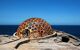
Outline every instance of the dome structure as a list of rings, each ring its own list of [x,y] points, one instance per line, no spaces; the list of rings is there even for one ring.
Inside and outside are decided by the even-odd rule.
[[[22,23],[21,23],[16,32],[15,36],[18,36],[19,38],[23,38],[27,37],[32,38],[45,37],[43,36],[51,35],[53,30],[49,24],[47,22],[40,18],[31,18],[26,20]]]

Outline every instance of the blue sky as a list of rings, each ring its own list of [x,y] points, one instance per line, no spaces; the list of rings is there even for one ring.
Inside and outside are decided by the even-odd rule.
[[[0,0],[0,25],[18,25],[24,21],[25,20],[32,17],[36,17],[45,19],[45,20],[51,24],[56,25],[80,25],[80,0]]]

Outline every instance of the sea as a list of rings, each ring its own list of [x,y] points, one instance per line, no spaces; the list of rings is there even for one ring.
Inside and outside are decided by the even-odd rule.
[[[53,29],[59,30],[73,35],[79,38],[80,38],[80,25],[51,25]],[[10,36],[14,34],[12,33],[15,33],[19,25],[0,25],[0,35],[10,35]]]

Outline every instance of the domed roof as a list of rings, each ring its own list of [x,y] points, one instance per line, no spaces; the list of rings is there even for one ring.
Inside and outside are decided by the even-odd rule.
[[[35,38],[42,37],[52,34],[52,28],[51,27],[47,22],[40,18],[31,18],[26,20],[22,23],[21,23],[16,32],[16,36],[20,37],[21,38],[27,37],[31,38]]]

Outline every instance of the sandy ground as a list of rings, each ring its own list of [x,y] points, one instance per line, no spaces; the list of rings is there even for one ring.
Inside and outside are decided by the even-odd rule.
[[[60,42],[58,43],[54,42],[54,39],[56,38],[53,37],[45,39],[37,40],[31,40],[30,42],[19,45],[20,46],[16,49],[15,47],[18,43],[27,39],[28,38],[18,40],[18,41],[13,42],[6,44],[1,44],[9,41],[13,41],[12,40],[11,38],[13,37],[10,38],[7,36],[0,35],[0,50],[80,50],[80,46],[76,46],[70,43]]]

